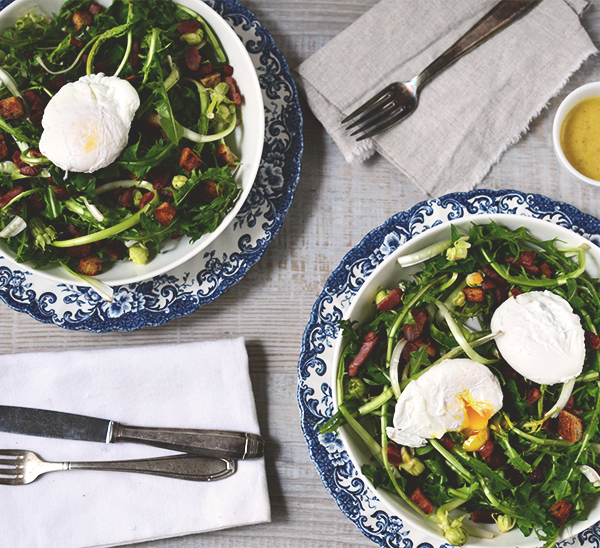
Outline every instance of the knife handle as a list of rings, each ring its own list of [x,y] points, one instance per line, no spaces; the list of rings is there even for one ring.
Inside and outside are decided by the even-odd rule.
[[[209,457],[240,459],[247,459],[263,457],[265,442],[260,436],[249,433],[230,431],[168,428],[156,428],[131,426],[113,422],[112,427],[113,432],[110,441],[115,442],[123,441],[143,444]]]
[[[214,481],[228,477],[236,472],[236,460],[221,458],[207,458],[194,455],[179,455],[173,456],[145,459],[117,461],[69,462],[62,465],[64,470],[88,470],[142,473],[192,481]]]

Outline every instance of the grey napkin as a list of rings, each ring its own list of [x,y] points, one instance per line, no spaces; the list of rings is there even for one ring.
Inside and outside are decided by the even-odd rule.
[[[431,195],[470,189],[481,180],[506,149],[517,141],[528,128],[530,122],[562,87],[581,63],[597,50],[580,23],[579,16],[587,5],[585,0],[545,0],[522,18],[459,60],[424,87],[417,110],[402,123],[374,138],[357,143],[340,125],[340,120],[392,81],[408,81],[436,58],[478,21],[499,0],[381,0],[378,4],[299,66],[297,71],[310,107],[339,147],[347,161],[363,161],[376,151],[389,160],[425,192]]]

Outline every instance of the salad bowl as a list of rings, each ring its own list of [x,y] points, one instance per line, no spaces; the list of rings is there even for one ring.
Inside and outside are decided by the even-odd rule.
[[[484,224],[492,221],[509,229],[524,227],[536,238],[544,240],[556,238],[569,247],[587,243],[586,271],[593,277],[600,277],[599,221],[565,204],[554,202],[544,197],[512,191],[482,191],[453,194],[418,204],[409,211],[401,212],[367,235],[345,258],[329,279],[315,306],[305,333],[299,364],[298,398],[302,414],[302,425],[311,456],[323,482],[342,510],[368,538],[383,546],[411,546],[446,547],[450,545],[435,524],[418,514],[398,497],[375,487],[361,471],[362,465],[372,463],[371,454],[362,440],[348,427],[340,427],[336,433],[321,433],[318,428],[338,411],[337,372],[341,353],[345,344],[339,324],[340,320],[349,320],[364,325],[375,317],[375,297],[379,290],[393,288],[419,270],[419,266],[402,268],[397,259],[449,238],[452,224],[462,234],[467,234],[471,223]],[[476,548],[533,548],[543,544],[534,533],[526,537],[517,529],[500,535],[495,525],[476,524],[478,528],[493,534],[493,538],[477,538],[468,520],[465,527],[472,533],[465,546]],[[600,518],[600,501],[595,499],[587,506],[585,519],[565,528],[557,546],[581,545],[571,537],[578,534],[582,546],[588,546],[583,539],[598,540],[597,522]]]
[[[260,165],[263,149],[265,125],[263,100],[257,74],[251,59],[244,45],[228,23],[202,0],[179,0],[179,4],[192,10],[202,17],[213,30],[229,59],[229,64],[234,68],[236,81],[242,93],[241,117],[242,121],[226,139],[228,144],[241,163],[235,173],[235,180],[240,192],[238,199],[214,231],[206,234],[192,243],[186,236],[167,242],[147,264],[141,265],[128,260],[116,261],[95,278],[110,286],[118,286],[148,280],[172,270],[185,263],[211,245],[233,222],[251,191]],[[63,0],[16,0],[0,12],[0,31],[12,26],[16,19],[33,9],[50,17],[60,9]],[[0,251],[6,259],[43,277],[58,283],[71,284],[81,281],[59,266],[36,268],[31,264],[14,262],[15,255],[4,242],[0,240]],[[111,0],[99,0],[98,3],[105,7],[111,4]]]

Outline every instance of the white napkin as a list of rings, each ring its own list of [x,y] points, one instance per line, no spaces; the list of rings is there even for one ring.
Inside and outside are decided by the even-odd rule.
[[[56,410],[98,417],[138,426],[225,429],[259,433],[244,341],[240,339],[169,345],[11,355],[0,356],[0,404]],[[238,472],[223,480],[206,483],[127,473],[73,471],[48,474],[25,486],[0,486],[0,547],[5,548],[73,548],[116,545],[184,535],[270,521],[270,513],[264,459],[238,461]],[[127,443],[110,444],[50,439],[0,433],[0,449],[31,449],[47,460],[63,461],[128,459],[176,454],[162,449]]]
[[[362,17],[301,64],[297,71],[310,107],[332,137],[348,161],[362,161],[377,151],[391,162],[428,194],[437,195],[452,191],[470,189],[481,180],[506,149],[520,138],[532,120],[564,85],[569,77],[596,48],[580,24],[579,15],[588,3],[584,0],[545,0],[526,15],[456,62],[423,88],[419,105],[414,113],[398,125],[374,138],[357,143],[339,124],[342,119],[391,82],[411,80],[478,21],[499,0],[382,0]]]

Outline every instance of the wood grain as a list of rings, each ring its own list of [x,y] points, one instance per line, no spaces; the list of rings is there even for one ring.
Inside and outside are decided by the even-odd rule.
[[[374,546],[342,513],[323,486],[309,456],[299,424],[299,414],[296,399],[296,371],[302,336],[313,304],[327,278],[345,254],[368,232],[393,214],[428,198],[416,187],[382,158],[375,157],[360,165],[347,165],[337,148],[304,103],[306,145],[300,182],[293,204],[279,235],[246,277],[217,300],[194,313],[158,328],[147,328],[135,332],[99,334],[71,331],[37,322],[0,304],[0,354],[138,345],[206,340],[231,336],[245,336],[249,352],[251,372],[261,428],[269,443],[266,460],[273,515],[272,523],[137,545],[155,548],[229,547],[278,548],[338,548]],[[600,189],[570,180],[559,168],[551,145],[551,120],[561,98],[580,84],[600,79],[599,59],[592,58],[581,68],[541,115],[532,122],[529,132],[501,158],[478,188],[508,188],[537,193],[571,204],[589,214],[600,216]],[[244,2],[270,32],[292,68],[298,65],[369,9],[376,0],[248,0]],[[583,16],[583,22],[597,45],[600,33],[600,9],[593,3]]]

